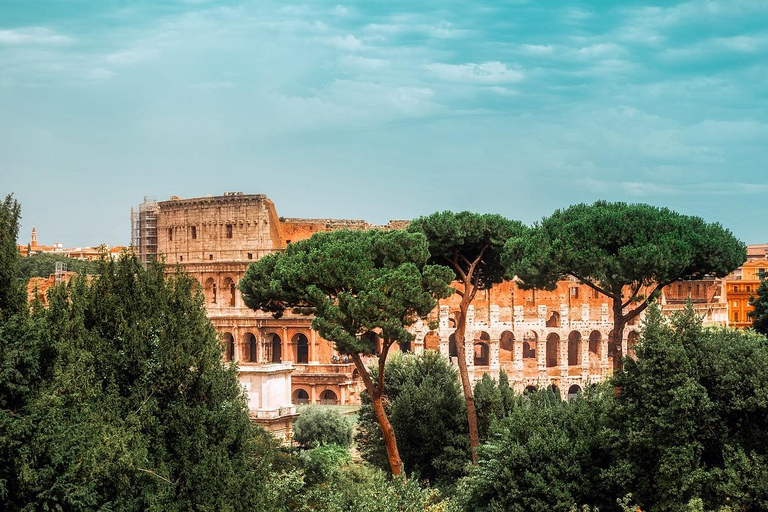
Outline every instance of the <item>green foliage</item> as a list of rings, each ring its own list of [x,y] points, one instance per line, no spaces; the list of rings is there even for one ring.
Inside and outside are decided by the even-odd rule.
[[[474,395],[478,420],[478,427],[480,440],[483,441],[487,440],[492,423],[504,417],[507,413],[504,397],[500,388],[494,380],[487,373],[482,375],[482,379],[475,384]]]
[[[749,313],[749,317],[753,320],[752,328],[759,333],[764,335],[768,335],[768,281],[763,280],[760,284],[756,292],[756,297],[751,297],[750,304],[754,309]]]
[[[645,329],[637,348],[638,362],[628,362],[625,372],[615,377],[615,385],[620,389],[611,422],[626,441],[622,444],[623,460],[618,462],[617,478],[625,478],[639,504],[651,511],[682,510],[689,502],[700,499],[706,511],[726,506],[739,510],[764,510],[768,508],[768,450],[764,438],[768,430],[768,341],[756,333],[725,329],[705,329],[690,306],[686,311],[667,322],[655,307],[649,312]]]
[[[25,442],[13,464],[14,485],[3,498],[4,508],[88,510],[100,508],[119,510],[178,510],[182,509],[225,510],[266,508],[270,466],[275,459],[276,447],[252,426],[234,367],[223,366],[218,336],[208,320],[193,279],[181,274],[167,278],[161,265],[145,271],[137,260],[127,256],[116,262],[102,261],[97,280],[78,279],[51,289],[49,310],[37,310],[31,319],[30,336],[38,336],[31,366],[37,369],[37,379],[21,390],[25,396],[24,407],[16,416],[22,426],[9,434],[12,440]]]
[[[348,448],[334,444],[328,444],[319,446],[309,450],[302,451],[299,456],[299,461],[305,472],[305,480],[307,484],[313,485],[329,481],[339,469],[350,461],[350,454]]]
[[[463,283],[462,272],[465,276],[470,266],[482,253],[482,257],[477,268],[478,272],[473,275],[473,284],[482,289],[488,288],[504,279],[505,270],[501,262],[501,255],[506,241],[518,237],[526,232],[526,228],[520,221],[513,221],[496,214],[479,214],[466,211],[457,213],[445,211],[412,220],[407,230],[414,233],[423,233],[429,242],[430,263],[446,265],[454,271],[454,279]]]
[[[18,225],[20,218],[20,204],[13,199],[12,195],[8,195],[0,205],[0,321],[22,311],[26,306],[26,297],[25,292],[18,280],[20,274],[19,267],[20,255],[16,242],[18,234]]]
[[[371,353],[375,351],[369,339],[360,335],[378,329],[384,339],[394,342],[411,342],[414,336],[405,328],[418,318],[426,316],[436,305],[435,297],[446,297],[449,293],[450,272],[444,267],[426,264],[429,256],[426,239],[421,235],[398,230],[391,231],[375,230],[363,231],[340,230],[312,235],[310,239],[289,245],[285,252],[269,255],[252,264],[239,284],[245,303],[253,309],[271,312],[280,317],[287,308],[301,314],[314,315],[312,326],[326,339],[334,342],[341,353]]]
[[[607,494],[601,471],[608,466],[608,452],[602,430],[603,418],[610,403],[610,390],[600,390],[582,395],[568,402],[559,400],[548,390],[515,397],[509,414],[492,427],[489,439],[479,450],[479,464],[470,469],[470,474],[460,484],[456,502],[462,511],[569,511],[584,505],[595,506],[607,501]]]
[[[305,448],[311,448],[316,446],[332,444],[348,448],[352,439],[352,424],[341,414],[337,411],[328,407],[308,406],[303,408],[299,417],[294,424],[294,440]]]
[[[431,351],[421,355],[398,355],[389,359],[385,370],[387,377],[384,393],[387,413],[397,433],[397,444],[407,473],[416,473],[421,478],[438,485],[444,485],[463,475],[468,454],[467,425],[463,399],[455,370],[444,356]],[[381,468],[388,467],[381,432],[377,427],[368,395],[364,392],[356,439],[359,451],[364,459]]]
[[[91,274],[95,274],[99,268],[99,261],[85,261],[51,253],[39,253],[20,259],[20,275],[25,281],[32,277],[47,277],[55,273],[55,266],[57,262],[61,262],[66,263],[68,271],[75,272],[80,275]]]
[[[385,472],[367,465],[348,465],[335,472],[331,479],[306,491],[306,501],[303,508],[297,507],[297,510],[308,510],[371,512],[440,512],[445,510],[445,502],[441,502],[439,493],[436,489],[422,488],[415,479],[404,480],[399,478],[389,478]]]

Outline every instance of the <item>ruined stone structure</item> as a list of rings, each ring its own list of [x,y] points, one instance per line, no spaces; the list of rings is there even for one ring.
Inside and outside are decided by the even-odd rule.
[[[198,280],[204,294],[209,317],[221,335],[226,359],[239,363],[241,382],[248,392],[253,418],[278,432],[290,434],[290,423],[295,413],[292,403],[359,404],[362,386],[352,363],[343,361],[330,344],[310,328],[310,318],[288,314],[279,319],[246,307],[236,286],[250,263],[270,253],[284,250],[287,244],[308,238],[318,232],[340,229],[403,228],[407,221],[392,221],[385,226],[374,226],[361,220],[279,218],[274,205],[266,196],[227,193],[222,196],[182,199],[176,197],[157,203],[156,215],[157,255],[165,259],[170,271],[177,264]],[[632,355],[642,317],[627,326],[620,346],[609,343],[613,315],[608,299],[576,281],[561,281],[555,291],[521,291],[512,281],[479,293],[469,311],[465,357],[473,380],[487,372],[495,377],[504,368],[516,390],[553,385],[568,395],[604,378],[620,365],[622,354]],[[679,282],[665,289],[662,303],[666,312],[681,309],[690,298],[707,323],[728,325],[728,311],[721,279]],[[412,351],[436,350],[452,358],[459,357],[452,340],[459,297],[455,296],[442,301],[427,321],[420,321],[413,327],[416,337],[412,346],[392,348]]]

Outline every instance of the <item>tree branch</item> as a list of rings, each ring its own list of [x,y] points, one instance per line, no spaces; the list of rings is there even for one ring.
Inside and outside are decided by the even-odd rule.
[[[612,299],[616,299],[615,295],[606,291],[600,287],[596,285],[591,281],[580,276],[572,272],[567,272],[571,275],[585,284],[602,294]]]
[[[642,286],[642,282],[639,281],[635,287],[632,293],[627,300],[627,301],[622,304],[622,309],[626,307],[631,303],[633,302],[632,298],[636,297],[639,291]]]

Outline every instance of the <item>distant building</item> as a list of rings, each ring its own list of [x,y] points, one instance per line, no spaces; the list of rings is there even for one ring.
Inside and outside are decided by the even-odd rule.
[[[60,255],[64,257],[82,260],[92,261],[97,260],[103,255],[115,259],[119,256],[121,252],[129,250],[124,246],[119,246],[111,247],[105,244],[94,246],[65,248],[61,243],[55,242],[51,245],[39,245],[37,231],[35,226],[32,227],[30,242],[26,245],[19,245],[18,247],[22,257],[45,253]]]
[[[749,303],[755,295],[760,284],[768,275],[768,261],[763,251],[763,257],[750,259],[738,269],[725,278],[726,297],[729,309],[729,325],[738,328],[747,328],[752,326],[752,320],[748,314],[754,309]],[[748,254],[758,255],[766,245],[748,245]]]

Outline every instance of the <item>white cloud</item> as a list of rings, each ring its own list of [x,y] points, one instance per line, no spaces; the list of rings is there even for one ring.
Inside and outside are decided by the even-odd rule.
[[[105,61],[110,64],[117,65],[134,65],[138,63],[149,59],[157,55],[159,52],[153,49],[131,49],[113,53],[106,56]]]
[[[357,51],[363,48],[363,42],[359,39],[352,35],[347,35],[343,37],[338,36],[326,38],[324,41],[329,45],[336,48],[347,51]]]
[[[333,14],[339,17],[346,17],[350,15],[351,14],[351,10],[347,6],[341,5],[340,4],[335,6],[333,10]]]
[[[492,61],[493,62],[457,64],[432,63],[425,67],[439,78],[446,81],[491,84],[495,84],[516,83],[522,80],[525,76],[523,72],[515,68],[511,68],[502,62]]]
[[[73,40],[70,37],[59,34],[47,28],[41,27],[30,27],[24,28],[5,30],[0,30],[0,44],[13,45],[56,45],[69,43]]]
[[[768,183],[726,182],[700,182],[678,183],[668,183],[633,181],[608,181],[593,179],[587,179],[582,182],[590,189],[600,194],[622,192],[630,196],[641,197],[668,196],[715,195],[719,196],[726,195],[745,195],[764,194],[768,193]]]
[[[339,58],[339,63],[344,67],[349,69],[367,71],[374,71],[389,67],[389,61],[384,59],[370,58],[350,55],[346,55]]]
[[[534,55],[549,55],[554,53],[555,47],[552,45],[542,45],[522,44],[521,49],[526,53]]]

